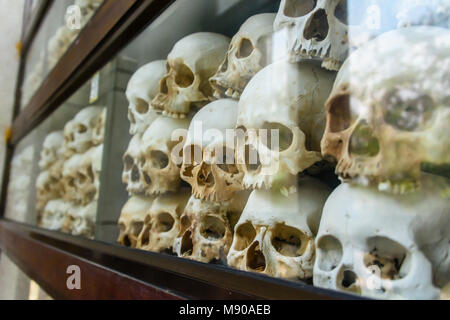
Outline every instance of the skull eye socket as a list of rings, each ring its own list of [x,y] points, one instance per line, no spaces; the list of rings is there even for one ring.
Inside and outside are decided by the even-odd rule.
[[[226,229],[226,227],[223,221],[222,221],[216,217],[211,216],[207,216],[203,219],[202,224],[202,226],[200,232],[203,237],[208,240],[212,241],[216,241],[221,239],[225,237]]]
[[[332,133],[335,133],[343,131],[347,129],[351,126],[352,122],[350,103],[350,95],[341,95],[333,99],[330,103],[328,108],[329,118],[329,128]]]
[[[385,121],[389,124],[398,129],[406,131],[414,131],[423,127],[430,118],[434,107],[434,102],[430,96],[410,89],[399,89],[387,94],[384,99],[384,104],[387,110],[384,117]]]
[[[252,243],[256,236],[256,231],[252,224],[250,222],[246,222],[238,227],[236,230],[235,235],[235,241],[234,250],[239,251],[241,251],[245,249],[250,246],[251,242]]]
[[[337,19],[341,22],[347,25],[348,25],[348,7],[347,0],[341,0],[337,6],[336,6],[334,14]]]
[[[301,17],[313,11],[313,10],[316,6],[317,2],[317,0],[286,0],[286,3],[284,9],[284,15],[288,17],[296,18],[297,17]]]
[[[136,112],[142,115],[145,114],[147,114],[149,110],[149,103],[142,99],[136,99],[135,106]]]
[[[373,157],[377,155],[380,151],[380,147],[379,140],[373,135],[373,131],[371,127],[363,120],[356,128],[351,137],[350,142],[350,153],[355,154],[360,156]]]
[[[263,272],[266,268],[266,263],[265,258],[261,250],[261,249],[260,245],[258,241],[255,241],[250,247],[247,252],[247,268],[248,268],[257,272]]]
[[[184,64],[182,64],[177,66],[175,81],[176,83],[179,87],[186,88],[192,85],[194,81],[195,77],[192,71]]]
[[[175,221],[172,216],[169,213],[165,212],[161,213],[157,216],[157,220],[155,226],[155,230],[159,233],[164,233],[169,231],[173,228]]]
[[[410,263],[404,263],[409,260],[407,255],[408,251],[396,241],[383,237],[375,237],[367,239],[367,247],[369,248],[369,252],[364,255],[364,265],[374,274],[383,279],[396,280],[404,278],[409,271]]]
[[[165,168],[169,165],[169,159],[167,155],[164,152],[156,150],[154,150],[150,152],[150,157],[152,161],[151,160],[151,165],[153,168],[161,170]]]
[[[258,151],[251,145],[245,145],[245,161],[246,167],[248,171],[256,171],[261,167],[261,163]]]
[[[295,228],[289,226],[278,224],[272,231],[272,235],[271,242],[276,251],[282,255],[289,257],[298,257],[303,255],[308,243],[308,239],[303,232]]]
[[[88,130],[87,126],[86,126],[82,124],[79,124],[77,130],[79,134],[81,134],[86,133]]]
[[[250,56],[254,50],[254,47],[252,43],[249,39],[245,38],[243,38],[240,43],[239,46],[239,47],[236,53],[236,57],[239,59],[241,59],[246,58]]]
[[[314,39],[316,41],[322,41],[326,39],[328,35],[329,31],[329,27],[327,14],[325,10],[321,9],[317,10],[307,23],[303,35],[306,40]]]
[[[318,265],[319,269],[323,270],[328,272],[334,270],[340,263],[342,259],[343,253],[342,245],[338,239],[331,235],[327,235],[322,237],[318,241]]]
[[[290,148],[293,142],[293,134],[291,130],[287,127],[281,124],[277,123],[265,123],[259,133],[259,137],[261,142],[267,147],[273,151],[282,152]]]

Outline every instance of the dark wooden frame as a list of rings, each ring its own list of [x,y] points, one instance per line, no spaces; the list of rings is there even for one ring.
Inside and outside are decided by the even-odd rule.
[[[300,283],[271,278],[262,275],[244,272],[221,266],[204,264],[171,256],[136,250],[41,229],[4,219],[10,165],[15,145],[51,113],[159,15],[173,0],[107,0],[44,81],[23,112],[19,113],[23,75],[27,52],[52,0],[41,0],[46,2],[36,12],[30,26],[25,27],[23,34],[24,45],[19,69],[11,139],[7,141],[7,149],[0,204],[0,247],[28,276],[37,281],[53,298],[70,299],[356,299],[352,296],[317,288]],[[65,284],[69,275],[65,272],[70,264],[80,266],[82,273],[82,290],[69,290]]]

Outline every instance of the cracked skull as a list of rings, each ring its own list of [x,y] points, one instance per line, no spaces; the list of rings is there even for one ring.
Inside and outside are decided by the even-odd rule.
[[[201,107],[213,100],[213,90],[208,79],[214,75],[225,56],[229,43],[229,38],[219,34],[202,32],[189,35],[177,42],[168,56],[167,63],[167,72],[160,82],[159,92],[152,102],[152,106],[156,109],[164,110],[162,114],[173,117],[185,117],[192,107]]]
[[[269,64],[273,62],[272,48],[273,25],[276,14],[268,13],[266,14],[261,14],[250,17],[241,27],[238,33],[233,37],[227,54],[224,61],[220,66],[216,73],[210,80],[211,85],[215,89],[214,96],[218,98],[226,96],[231,98],[238,99],[249,81],[256,73]]]
[[[152,204],[144,221],[144,227],[138,239],[138,248],[149,251],[173,254],[173,244],[175,239],[178,235],[181,227],[180,222],[180,218],[190,197],[190,189],[183,189],[176,193],[169,193],[156,197]]]
[[[314,239],[318,230],[323,207],[329,194],[327,187],[311,178],[306,178],[299,182],[298,192],[291,194],[287,197],[269,190],[257,190],[253,191],[238,223],[235,228],[234,240],[228,255],[228,261],[229,265],[241,270],[263,273],[272,276],[291,279],[300,279],[304,280],[312,278],[315,253]]]
[[[331,91],[334,75],[318,67],[306,63],[296,64],[290,64],[286,62],[279,62],[266,67],[253,78],[245,90],[239,102],[239,108],[237,124],[237,161],[239,171],[244,173],[243,183],[246,188],[278,187],[283,188],[288,187],[292,189],[296,175],[322,159],[320,153],[320,143],[325,127],[325,111],[323,107],[325,101]]]
[[[144,226],[144,222],[150,208],[153,202],[154,198],[146,198],[138,196],[134,196],[127,201],[121,212],[121,215],[118,222],[118,226],[120,233],[117,242],[122,245],[128,247],[137,248],[138,238],[142,231]]]
[[[41,152],[40,157],[39,167],[44,170],[45,169],[49,169],[54,163],[63,158],[63,152],[64,134],[60,131],[56,131],[58,132],[53,132],[48,135],[45,139],[43,144],[43,148]]]
[[[236,123],[238,108],[238,104],[234,100],[228,99],[223,99],[211,103],[203,108],[196,114],[191,123],[184,148],[183,157],[183,164],[181,170],[181,178],[191,185],[193,194],[198,198],[218,202],[231,200],[235,192],[242,189],[242,174],[237,169],[235,158],[235,145],[234,130]],[[230,140],[228,135],[231,131],[233,134]]]
[[[143,134],[145,131],[158,116],[157,112],[151,108],[151,102],[155,97],[158,92],[160,79],[165,75],[166,69],[166,60],[159,60],[147,64],[138,69],[134,74],[129,81],[126,92],[126,95],[129,102],[128,111],[128,118],[130,122],[130,134],[134,135],[139,134]]]
[[[450,240],[450,201],[448,195],[450,185],[448,179],[424,174],[422,178],[423,190],[405,195],[395,195],[379,192],[375,189],[347,184],[340,185],[332,194],[325,205],[316,244],[317,248],[317,256],[314,271],[314,285],[325,288],[339,290],[380,299],[439,299],[439,288],[443,288],[450,280],[450,253],[448,244]]]
[[[349,40],[347,20],[347,0],[282,0],[274,25],[274,29],[278,31],[281,30],[286,33],[291,59],[294,63],[304,58],[318,58],[322,60],[322,66],[329,70],[338,70],[342,63],[348,55],[349,47]]]
[[[209,263],[213,262],[226,264],[228,251],[233,240],[233,229],[238,220],[247,201],[249,194],[246,190],[236,194],[232,201],[225,202],[221,204],[214,202],[196,199],[194,196],[191,197],[181,218],[181,226],[179,235],[174,243],[174,249],[178,256],[202,262]]]
[[[339,73],[331,95],[326,104],[327,114],[327,127],[322,142],[322,155],[337,159],[336,173],[345,181],[367,185],[377,185],[380,190],[388,190],[395,193],[404,193],[417,189],[421,163],[425,162],[437,165],[450,163],[450,135],[448,129],[450,114],[448,89],[450,85],[450,59],[448,55],[450,48],[450,34],[448,30],[435,27],[412,27],[386,33],[355,52],[345,63]]]

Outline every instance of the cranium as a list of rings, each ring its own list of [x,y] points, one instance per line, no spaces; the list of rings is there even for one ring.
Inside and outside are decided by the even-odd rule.
[[[130,135],[143,134],[148,127],[158,116],[157,112],[150,107],[151,102],[155,97],[158,92],[159,86],[159,82],[166,72],[166,60],[158,60],[145,65],[138,69],[131,78],[127,86],[126,95],[129,102],[128,113],[128,118],[130,122]]]
[[[163,252],[171,254],[173,253],[173,244],[180,231],[180,218],[190,197],[190,189],[182,189],[176,193],[166,193],[155,198],[148,212],[144,222],[144,227],[138,239],[137,247],[144,250],[156,252]]]
[[[232,246],[228,255],[228,261],[229,265],[242,270],[262,273],[273,276],[285,278],[306,280],[312,277],[315,254],[314,240],[318,230],[323,207],[329,194],[328,188],[311,178],[300,179],[298,191],[286,197],[270,190],[257,190],[252,193],[238,223],[235,228],[235,234]]]
[[[244,172],[243,183],[246,188],[279,187],[293,190],[292,186],[295,182],[296,175],[321,160],[320,149],[320,140],[324,131],[325,123],[325,112],[323,105],[331,90],[334,75],[313,65],[305,63],[295,64],[290,64],[286,62],[277,62],[263,69],[252,79],[244,91],[239,103],[239,110],[237,124],[238,131],[237,154],[237,160],[239,171]]]
[[[142,147],[142,136],[138,134],[133,136],[130,142],[127,150],[123,157],[123,161],[124,167],[122,175],[122,182],[127,185],[127,190],[130,195],[144,195],[146,186],[142,169],[140,161],[142,153],[141,149]]]
[[[59,131],[50,133],[44,140],[43,146],[40,157],[39,167],[43,170],[47,169],[59,160],[63,158],[63,151],[64,135],[62,131]]]
[[[74,202],[79,203],[82,198],[82,194],[78,189],[79,181],[76,181],[79,179],[78,170],[81,163],[83,159],[83,155],[78,154],[74,154],[74,155],[64,162],[62,174],[63,186],[63,199],[67,202]]]
[[[388,189],[397,193],[409,192],[417,187],[421,163],[426,162],[436,165],[450,163],[450,134],[448,128],[450,114],[448,89],[450,85],[450,59],[448,55],[450,48],[450,34],[448,30],[435,27],[412,27],[386,33],[359,49],[346,61],[338,75],[332,94],[326,104],[327,113],[327,127],[322,142],[322,152],[324,156],[333,157],[338,160],[336,172],[343,180],[358,183],[378,185],[379,190]]]
[[[39,174],[36,182],[37,198],[37,210],[40,211],[44,209],[47,204],[50,200],[58,199],[60,196],[60,186],[57,179],[52,176],[49,171],[44,171]]]
[[[348,27],[346,23],[347,7],[347,0],[282,0],[274,25],[276,31],[283,30],[286,34],[291,60],[296,63],[303,58],[318,58],[323,60],[322,66],[327,69],[332,70],[338,70],[340,66],[347,56],[349,48],[349,42]]]
[[[194,195],[198,198],[207,200],[220,202],[232,199],[235,192],[243,189],[241,184],[242,174],[238,172],[234,158],[235,152],[235,143],[234,134],[229,138],[229,132],[233,133],[236,123],[238,108],[238,103],[230,99],[223,99],[211,103],[203,108],[196,114],[191,123],[184,148],[183,157],[183,164],[181,170],[181,178],[190,184]]]
[[[211,84],[215,90],[214,95],[218,98],[225,96],[232,98],[239,99],[246,85],[254,75],[264,67],[272,62],[272,47],[273,25],[276,15],[272,13],[260,14],[250,17],[241,27],[239,31],[233,38],[224,62],[220,66],[216,74],[210,80]]]
[[[94,147],[90,149],[80,157],[80,162],[76,170],[76,176],[74,181],[77,192],[78,203],[82,205],[86,205],[94,200],[98,200],[99,191],[100,183],[100,176],[102,164],[103,145],[99,145],[101,146]]]
[[[67,211],[67,204],[60,199],[55,199],[57,200],[52,200],[48,202],[44,210],[43,217],[42,216],[41,226],[46,229],[53,230],[60,230],[63,226],[65,219]]]
[[[71,227],[71,231],[72,235],[79,236],[83,236],[89,238],[93,238],[95,233],[95,225],[97,210],[97,201],[93,201],[87,205],[82,207],[77,208],[73,211],[70,210],[68,211],[73,220]]]
[[[404,195],[395,195],[379,192],[373,187],[365,187],[342,184],[332,194],[325,205],[316,244],[317,248],[317,257],[314,269],[314,284],[321,287],[340,290],[372,297],[386,299],[439,299],[439,288],[443,288],[449,281],[450,277],[450,253],[449,249],[450,233],[450,219],[449,180],[429,175],[422,175],[422,190]]]
[[[92,142],[93,140],[93,145],[96,146],[103,144],[104,140],[106,126],[107,110],[108,109],[104,108],[103,109],[100,115],[97,120],[94,131],[93,132],[93,137]]]
[[[74,4],[80,8],[82,17],[81,18],[81,27],[84,27],[89,21],[96,11],[100,6],[103,2],[103,0],[75,0]]]
[[[179,235],[175,240],[174,245],[174,249],[178,256],[206,263],[216,262],[226,264],[227,254],[233,240],[233,229],[246,204],[249,194],[246,190],[235,194],[233,200],[219,204],[219,203],[196,199],[194,196],[191,197],[181,218],[181,226]]]
[[[98,122],[98,118],[101,116],[104,109],[103,107],[94,106],[90,106],[85,108],[78,113],[73,120],[67,123],[64,131],[66,148],[68,153],[72,152],[83,153],[85,152],[94,145],[93,141],[95,128]]]
[[[130,198],[123,208],[118,223],[118,225],[120,232],[117,242],[122,245],[129,247],[136,248],[138,242],[138,238],[143,229],[144,225],[144,221],[151,206],[153,202],[154,198],[146,198],[138,196],[133,196],[135,197]]]
[[[177,191],[181,181],[180,176],[180,169],[177,163],[182,161],[182,146],[178,140],[174,140],[173,134],[178,130],[182,130],[186,131],[189,127],[190,119],[176,119],[164,117],[160,117],[151,124],[142,137],[142,152],[139,163],[142,172],[143,180],[146,195],[150,195],[161,194],[170,191]],[[175,146],[180,147],[180,154],[171,154]]]
[[[219,34],[202,32],[189,35],[179,41],[168,55],[167,64],[167,73],[160,82],[159,92],[152,102],[153,108],[164,110],[162,114],[174,117],[185,117],[192,106],[201,107],[213,100],[213,90],[209,82],[209,78],[214,75],[225,56],[229,43],[229,38]]]

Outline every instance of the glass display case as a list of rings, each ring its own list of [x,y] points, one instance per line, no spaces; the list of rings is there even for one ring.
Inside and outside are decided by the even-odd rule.
[[[179,0],[170,2],[162,13],[144,22],[138,36],[121,43],[120,51],[17,146],[11,168],[6,217],[33,224],[46,229],[91,238],[96,249],[104,246],[106,254],[120,254],[120,259],[142,263],[151,261],[155,276],[149,282],[170,289],[170,280],[155,279],[159,271],[184,278],[188,281],[212,283],[211,277],[231,277],[230,291],[245,292],[253,281],[278,292],[293,290],[303,298],[318,295],[343,298],[408,299],[448,299],[450,282],[450,180],[449,172],[450,74],[450,2],[445,0],[426,1],[344,0]],[[27,60],[27,70],[36,68],[38,56],[48,60],[46,34],[51,34],[43,24],[34,41],[34,47]],[[49,18],[54,26],[62,23]],[[187,290],[182,284],[176,290]]]

